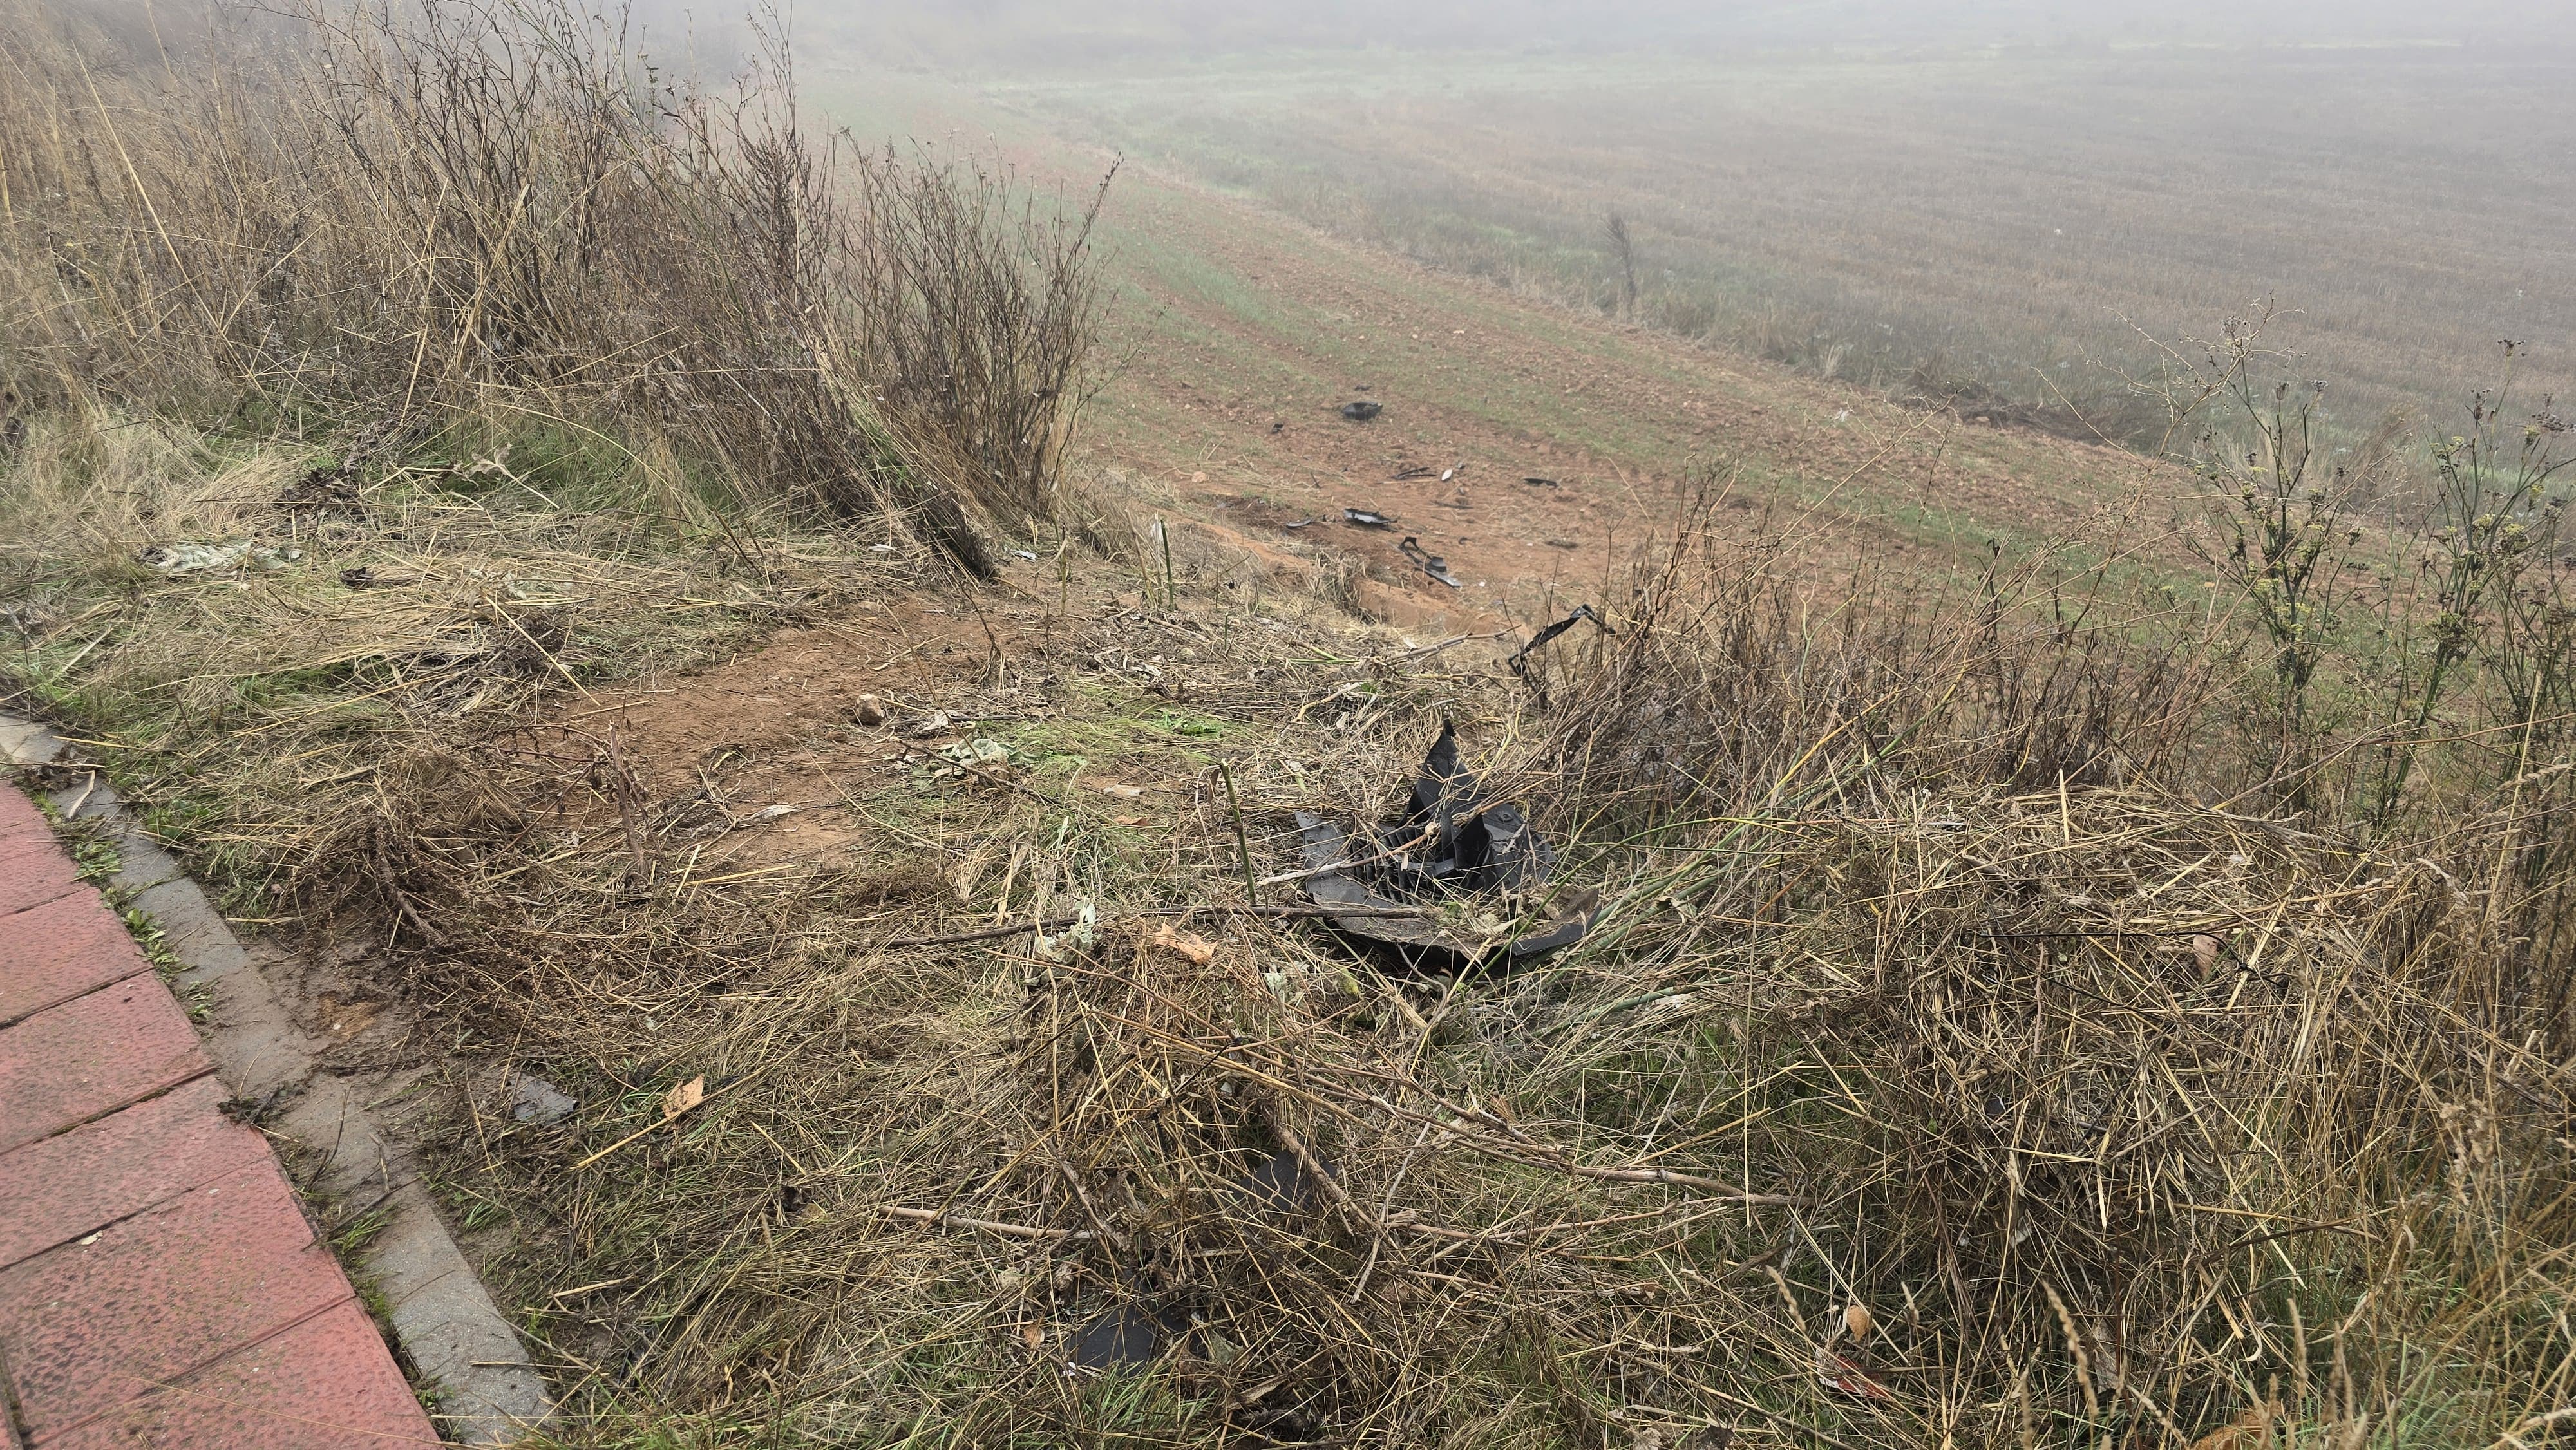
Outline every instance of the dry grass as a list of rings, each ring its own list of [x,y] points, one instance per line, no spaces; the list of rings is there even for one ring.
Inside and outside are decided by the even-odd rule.
[[[217,29],[163,45],[113,40],[41,5],[15,8],[0,53],[0,127],[19,138],[0,165],[0,302],[8,321],[0,378],[8,415],[76,405],[106,414],[173,413],[229,431],[317,436],[363,427],[392,456],[460,410],[594,432],[606,445],[669,451],[703,490],[859,512],[890,506],[972,573],[993,568],[967,512],[1014,533],[1047,514],[1078,409],[1094,304],[1086,211],[1043,208],[1001,175],[931,158],[870,154],[803,128],[782,37],[740,81],[708,86],[653,66],[612,18],[548,0],[470,5],[312,7],[253,36]]]
[[[492,1272],[566,1393],[560,1443],[1680,1445],[1723,1425],[1745,1443],[2185,1445],[2278,1400],[2275,1444],[2489,1446],[2568,1402],[2569,1082],[2563,770],[2554,759],[2481,775],[2471,754],[2422,773],[2399,831],[2364,846],[2333,818],[2281,814],[2228,700],[2265,672],[2224,615],[2126,596],[2097,571],[2032,559],[1947,599],[1871,574],[1821,595],[1794,585],[1787,540],[1745,549],[1688,515],[1591,628],[1552,644],[1527,683],[1472,655],[1202,603],[1143,611],[989,594],[974,604],[1000,649],[916,699],[1012,746],[1011,786],[921,771],[852,790],[853,848],[748,874],[695,869],[709,833],[756,829],[679,776],[648,783],[597,740],[528,722],[586,716],[605,680],[938,577],[925,558],[853,565],[854,542],[574,499],[581,477],[514,452],[280,505],[311,464],[277,449],[218,454],[183,431],[63,429],[22,444],[29,505],[7,516],[19,685],[116,748],[99,753],[273,928],[393,943],[387,969],[437,1031],[430,1157],[467,1226],[511,1225]],[[1562,887],[1602,893],[1595,935],[1543,967],[1448,981],[1354,960],[1276,884],[1246,891],[1219,762],[1240,786],[1256,873],[1292,868],[1291,806],[1377,815],[1444,714],[1565,848]],[[283,568],[164,578],[130,562],[157,529],[306,549]],[[1163,1353],[1121,1371],[1067,1366],[1081,1338],[1122,1316],[1157,1324]],[[541,1073],[583,1104],[561,1125],[516,1124],[502,1099],[513,1071]],[[1105,772],[1167,786],[1131,805],[1074,786]],[[664,1128],[664,1094],[702,1075],[709,1100]]]
[[[686,794],[638,800],[626,827],[568,837],[552,813],[595,821],[622,790],[591,755],[435,741],[312,825],[295,879],[309,919],[391,922],[415,998],[465,1029],[436,1155],[460,1213],[515,1225],[496,1270],[569,1392],[565,1443],[1251,1443],[1621,1445],[1731,1425],[1746,1442],[2184,1444],[2277,1399],[2288,1444],[2483,1444],[2567,1400],[2568,1024],[2544,775],[2450,797],[2438,826],[2368,851],[2326,827],[2197,802],[2248,783],[2210,730],[2232,666],[2221,636],[2037,564],[1954,602],[1802,597],[1771,552],[1733,553],[1691,519],[1600,633],[1561,641],[1532,692],[1483,664],[1214,611],[1069,619],[999,604],[1013,642],[984,672],[912,704],[996,724],[1022,761],[1015,789],[923,775],[851,800],[881,831],[857,852],[752,879],[692,881]],[[1604,893],[1595,937],[1545,968],[1448,982],[1353,962],[1276,887],[1244,891],[1216,760],[1242,785],[1257,872],[1292,865],[1285,810],[1315,800],[1373,816],[1446,712],[1567,847],[1566,884]],[[1135,825],[1070,789],[1073,755],[1184,783]],[[1156,1320],[1167,1353],[1119,1372],[1067,1366],[1079,1339],[1122,1314]],[[500,1100],[505,1069],[541,1072],[586,1104],[558,1127],[514,1125]],[[1820,1383],[1817,1358],[1855,1302],[1878,1324],[1857,1357],[1884,1397]],[[1282,1152],[1330,1165],[1282,1205],[1249,1183]],[[1089,907],[1102,925],[1040,949],[1012,927]],[[605,1157],[699,1075],[709,1103]]]
[[[2367,622],[2328,610],[2317,709],[2285,710],[2276,647],[2229,606],[2120,584],[2129,538],[2093,536],[1943,595],[1885,569],[1807,582],[1796,537],[1728,544],[1714,487],[1522,678],[1466,639],[1416,648],[1295,601],[1175,599],[1111,498],[1060,515],[1054,591],[961,585],[887,519],[762,509],[681,425],[614,442],[557,408],[541,289],[484,318],[498,272],[446,303],[302,289],[244,335],[191,318],[202,293],[141,206],[184,180],[173,151],[115,204],[111,170],[50,241],[20,212],[6,258],[22,306],[49,265],[73,295],[5,356],[23,396],[0,513],[9,688],[68,722],[253,921],[320,946],[365,943],[426,1025],[428,1156],[466,1227],[498,1227],[491,1275],[558,1381],[563,1445],[1699,1445],[2192,1445],[2536,1446],[2576,1419],[2569,890],[2575,881],[2563,585],[2537,564],[2499,592],[2388,589],[2378,607],[2459,606],[2353,653]],[[862,600],[939,589],[982,639],[885,722],[815,726],[853,752],[931,715],[1008,748],[980,774],[894,768],[839,791],[849,845],[748,870],[703,871],[704,848],[756,829],[700,767],[648,778],[592,712],[609,682],[726,653],[774,625],[846,619]],[[1444,718],[1562,848],[1559,890],[1599,893],[1594,933],[1565,956],[1512,974],[1423,975],[1360,959],[1298,911],[1291,808],[1379,816]],[[317,443],[205,429],[190,410],[309,406],[425,338],[473,341],[431,413]],[[2556,522],[2549,478],[2521,487],[2559,433],[2485,412],[2458,480],[2479,572]],[[502,1100],[511,1072],[541,1073],[581,1102],[560,1124],[516,1123]],[[1085,1335],[1153,1323],[1160,1352],[1118,1370],[1077,1364]],[[936,198],[912,220],[931,238],[1010,236]],[[165,574],[144,549],[269,549]],[[964,439],[1055,415],[998,409],[941,430]],[[1130,802],[1080,785],[1106,773],[1157,787]],[[42,167],[84,189],[72,134]],[[316,257],[363,235],[308,218]],[[998,468],[962,442],[942,466]]]

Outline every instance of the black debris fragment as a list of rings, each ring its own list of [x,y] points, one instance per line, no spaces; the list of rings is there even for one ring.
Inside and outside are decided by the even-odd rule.
[[[1379,416],[1383,406],[1380,402],[1363,399],[1344,404],[1338,409],[1343,417],[1354,422],[1368,422]]]
[[[1518,651],[1513,654],[1506,663],[1515,676],[1526,676],[1526,658],[1534,651],[1558,638],[1579,622],[1589,620],[1605,633],[1615,633],[1590,605],[1579,605],[1565,617],[1541,629]]]
[[[1347,937],[1394,948],[1415,966],[1531,961],[1572,944],[1588,930],[1593,897],[1587,892],[1572,909],[1549,913],[1540,908],[1554,862],[1552,849],[1516,804],[1491,799],[1460,760],[1453,726],[1445,724],[1412,788],[1406,813],[1379,831],[1355,838],[1341,826],[1312,811],[1297,811],[1309,897],[1323,907],[1348,907],[1325,918]],[[1419,906],[1453,902],[1504,926],[1505,935],[1479,940],[1435,917],[1417,914]]]
[[[1149,1362],[1159,1353],[1168,1327],[1157,1315],[1132,1300],[1112,1307],[1091,1318],[1075,1335],[1071,1357],[1075,1365],[1086,1369],[1101,1370]]]
[[[1524,484],[1536,487],[1557,488],[1561,486],[1556,479],[1539,476],[1528,476],[1523,479]]]
[[[1281,1150],[1260,1161],[1250,1172],[1234,1181],[1234,1186],[1255,1212],[1273,1218],[1307,1212],[1318,1206],[1323,1196],[1311,1175],[1293,1154]],[[1332,1164],[1322,1164],[1327,1174],[1337,1173]]]
[[[1409,482],[1433,477],[1433,471],[1426,467],[1415,466],[1403,469],[1392,476],[1391,482]]]
[[[1354,526],[1370,528],[1387,529],[1399,522],[1398,518],[1367,509],[1345,508],[1343,514],[1345,522]]]
[[[1453,588],[1464,588],[1463,583],[1450,574],[1442,557],[1431,555],[1414,536],[1407,536],[1399,546],[1399,551],[1425,570],[1434,579]]]
[[[515,1122],[540,1126],[550,1125],[570,1115],[578,1106],[577,1100],[546,1080],[527,1074],[513,1074],[510,1086],[509,1114]]]

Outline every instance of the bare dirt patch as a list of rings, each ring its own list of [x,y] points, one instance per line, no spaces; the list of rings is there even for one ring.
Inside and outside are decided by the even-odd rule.
[[[624,830],[630,812],[656,834],[693,841],[692,872],[704,876],[775,862],[824,860],[883,837],[856,804],[959,737],[959,727],[1021,692],[1005,682],[1004,652],[1020,643],[1024,621],[971,608],[899,598],[831,624],[781,632],[759,649],[705,668],[672,674],[580,704],[531,734],[525,748],[529,762],[552,764],[559,786],[536,806],[548,824],[572,830]]]

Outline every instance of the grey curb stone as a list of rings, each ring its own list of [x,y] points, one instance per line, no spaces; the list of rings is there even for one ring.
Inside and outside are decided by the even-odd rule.
[[[296,1025],[292,1011],[185,868],[147,834],[104,780],[50,793],[55,808],[73,819],[95,821],[117,840],[122,865],[108,884],[129,891],[134,908],[148,915],[184,968],[176,980],[183,989],[203,989],[213,1017],[205,1045],[230,1093],[248,1101],[292,1089],[292,1100],[274,1126],[290,1136],[329,1151],[318,1183],[345,1204],[372,1205],[388,1219],[362,1252],[364,1270],[384,1299],[393,1331],[413,1365],[439,1386],[437,1417],[450,1440],[477,1447],[514,1445],[552,1413],[545,1382],[445,1226],[428,1189],[352,1093],[351,1081],[318,1067],[315,1042]],[[65,743],[38,723],[0,712],[0,762],[25,767],[51,764]]]

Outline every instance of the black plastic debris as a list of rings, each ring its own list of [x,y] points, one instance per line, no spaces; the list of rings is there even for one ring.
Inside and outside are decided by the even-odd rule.
[[[1449,573],[1444,558],[1430,554],[1414,536],[1407,536],[1399,546],[1399,552],[1422,568],[1434,579],[1453,588],[1464,588],[1463,582]]]
[[[1373,510],[1353,508],[1345,508],[1342,513],[1346,523],[1360,527],[1384,529],[1390,528],[1400,521],[1395,517],[1382,514]]]
[[[1144,1305],[1131,1301],[1114,1306],[1094,1316],[1075,1334],[1070,1355],[1076,1366],[1098,1370],[1143,1363],[1156,1357],[1164,1342],[1167,1326]]]
[[[1331,910],[1325,918],[1344,935],[1396,949],[1416,966],[1435,958],[1466,964],[1499,959],[1512,963],[1531,961],[1576,942],[1588,931],[1591,896],[1571,910],[1548,913],[1541,906],[1554,861],[1552,849],[1515,804],[1490,798],[1460,760],[1453,726],[1447,724],[1429,752],[1401,817],[1359,837],[1312,811],[1297,812],[1310,899]],[[1505,933],[1476,936],[1419,908],[1452,903],[1502,925]]]
[[[1526,485],[1537,487],[1556,488],[1560,487],[1558,480],[1552,478],[1540,476],[1527,476],[1522,480]]]
[[[1293,530],[1303,529],[1320,521],[1311,516],[1281,525],[1284,529]]]
[[[1343,417],[1354,422],[1368,422],[1379,416],[1383,406],[1380,402],[1365,399],[1343,404],[1339,410]]]
[[[1507,665],[1515,676],[1526,676],[1526,660],[1531,653],[1560,637],[1579,622],[1589,620],[1605,633],[1616,633],[1589,605],[1579,605],[1571,613],[1541,629],[1518,651],[1508,658]]]
[[[1233,1187],[1256,1213],[1273,1219],[1316,1210],[1325,1198],[1314,1178],[1292,1152],[1279,1151],[1259,1161],[1251,1171],[1233,1181]],[[1328,1162],[1321,1165],[1327,1174],[1339,1177],[1334,1165]]]

